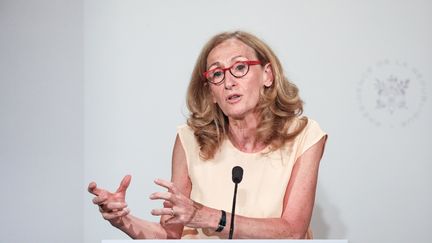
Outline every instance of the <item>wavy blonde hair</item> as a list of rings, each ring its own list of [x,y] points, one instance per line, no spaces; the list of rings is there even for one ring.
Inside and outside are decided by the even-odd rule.
[[[298,92],[298,88],[284,76],[282,67],[279,60],[269,46],[252,34],[240,31],[220,33],[209,40],[203,48],[197,60],[192,74],[187,93],[187,105],[191,115],[186,122],[192,129],[199,145],[200,149],[200,157],[204,160],[212,159],[225,138],[227,138],[228,126],[228,118],[222,111],[217,104],[213,103],[209,84],[203,74],[206,70],[207,66],[207,58],[209,54],[216,46],[229,39],[235,38],[255,50],[256,55],[259,61],[264,65],[270,63],[273,74],[274,82],[270,87],[263,87],[260,93],[260,99],[257,105],[256,110],[259,120],[256,137],[258,141],[263,141],[266,145],[270,145],[271,151],[281,148],[285,143],[295,138],[304,128],[307,124],[307,118],[303,117],[299,119],[299,123],[293,131],[288,132],[288,129],[294,119],[302,114],[303,110],[303,102],[300,98]]]

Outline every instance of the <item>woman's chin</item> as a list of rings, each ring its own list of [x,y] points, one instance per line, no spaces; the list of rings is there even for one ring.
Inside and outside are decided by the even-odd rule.
[[[239,112],[235,112],[225,113],[228,118],[234,120],[244,120],[246,117],[248,113],[247,112],[243,112],[237,111]]]

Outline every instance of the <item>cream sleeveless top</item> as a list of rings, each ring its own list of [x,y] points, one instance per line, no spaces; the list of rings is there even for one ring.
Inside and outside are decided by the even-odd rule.
[[[309,148],[326,135],[315,120],[308,119],[308,124],[296,138],[278,150],[269,152],[269,147],[258,153],[246,153],[239,150],[227,139],[223,142],[219,150],[211,160],[203,161],[199,155],[199,146],[190,127],[186,125],[179,126],[177,130],[186,155],[189,176],[192,184],[191,199],[204,205],[213,208],[231,212],[234,187],[232,180],[232,168],[239,165],[244,169],[243,179],[238,186],[236,209],[236,214],[254,218],[276,218],[281,217],[285,192],[296,160]],[[186,239],[219,238],[216,236],[207,236],[202,230],[185,227],[182,238]]]

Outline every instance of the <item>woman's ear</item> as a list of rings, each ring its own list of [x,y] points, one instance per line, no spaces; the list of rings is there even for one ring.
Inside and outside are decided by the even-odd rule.
[[[269,87],[273,84],[274,78],[273,71],[270,63],[267,63],[264,67],[263,79],[263,83],[265,87]]]

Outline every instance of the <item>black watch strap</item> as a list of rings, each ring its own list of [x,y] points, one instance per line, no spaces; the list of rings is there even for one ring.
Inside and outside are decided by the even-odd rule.
[[[216,232],[221,232],[224,228],[226,225],[226,212],[223,210],[221,210],[221,217],[219,222],[218,227],[216,230]]]

